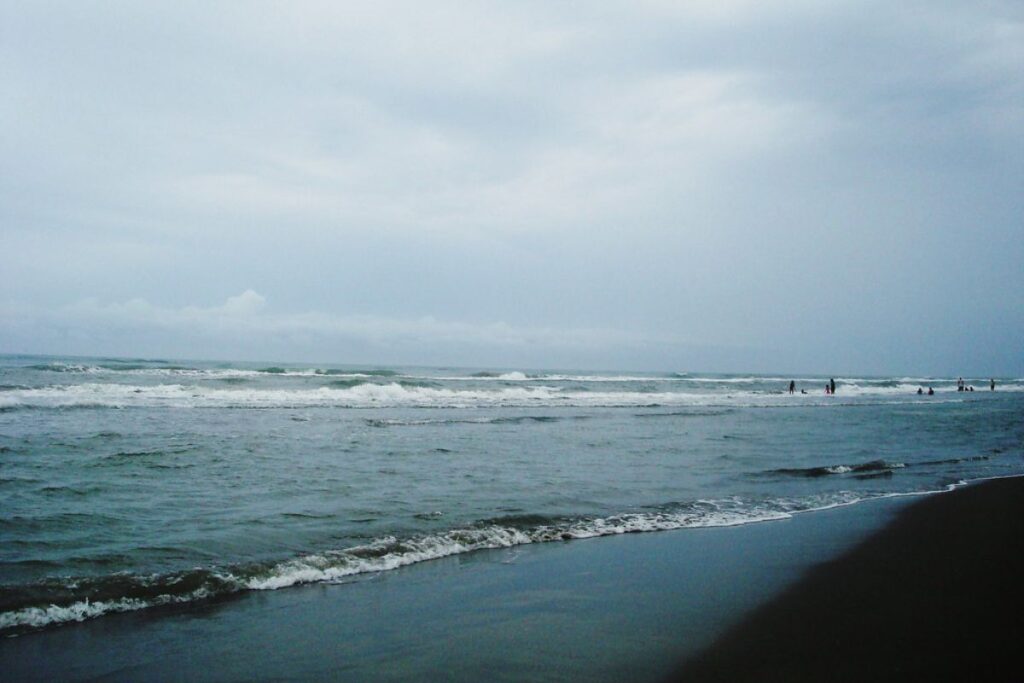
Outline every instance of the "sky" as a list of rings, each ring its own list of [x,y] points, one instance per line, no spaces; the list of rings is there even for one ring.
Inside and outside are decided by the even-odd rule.
[[[1024,372],[1024,4],[1017,2],[863,2],[726,0],[599,2],[174,2],[0,2],[0,353],[494,367],[1022,376]]]

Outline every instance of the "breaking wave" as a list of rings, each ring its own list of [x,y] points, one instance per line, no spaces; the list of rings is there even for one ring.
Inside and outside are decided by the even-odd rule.
[[[588,415],[576,415],[563,417],[542,415],[523,415],[521,416],[484,417],[479,418],[451,419],[404,419],[368,418],[364,421],[370,426],[375,427],[426,426],[435,425],[468,424],[493,425],[499,424],[548,423],[558,422],[564,419],[578,420],[589,419]]]
[[[0,633],[15,634],[59,624],[82,621],[106,614],[205,600],[250,591],[275,590],[301,584],[335,582],[361,574],[383,572],[418,563],[481,550],[507,548],[519,545],[688,528],[734,526],[788,518],[795,514],[853,504],[871,497],[851,492],[840,492],[795,499],[780,499],[757,503],[735,498],[678,503],[604,517],[562,518],[527,514],[495,518],[438,533],[401,538],[385,536],[361,545],[304,555],[280,562],[187,570],[173,573],[145,575],[122,573],[97,577],[56,578],[29,585],[4,588],[0,593]]]
[[[780,468],[767,471],[766,474],[813,478],[844,474],[876,476],[882,474],[890,474],[896,470],[904,469],[910,467],[916,468],[930,466],[961,463],[988,460],[990,456],[983,455],[969,457],[923,461],[911,463],[889,462],[882,460],[874,460],[850,465],[840,464],[817,466],[802,468]]]
[[[917,397],[903,385],[870,389],[843,388],[852,403],[844,402],[843,396],[803,395],[791,396],[776,392],[754,391],[586,391],[572,387],[539,385],[501,386],[495,389],[442,387],[430,382],[408,379],[384,382],[331,375],[327,385],[299,388],[254,387],[249,385],[217,386],[202,384],[165,383],[142,385],[98,382],[11,389],[0,392],[0,409],[95,407],[123,408],[132,406],[187,408],[218,407],[237,408],[300,408],[321,406],[347,408],[398,407],[429,408],[524,407],[629,407],[635,408],[732,406],[765,407],[782,406],[855,405],[858,398],[876,396],[891,401],[895,394],[907,394],[906,401],[938,403],[935,397]]]

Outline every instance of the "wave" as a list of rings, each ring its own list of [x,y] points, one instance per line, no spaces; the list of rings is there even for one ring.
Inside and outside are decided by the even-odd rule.
[[[875,460],[852,465],[843,465],[843,464],[802,468],[782,468],[770,470],[769,474],[783,475],[814,478],[837,474],[858,473],[875,473],[905,468],[907,464],[901,463],[891,463],[881,460]]]
[[[579,382],[676,382],[698,384],[722,385],[755,384],[767,383],[785,385],[792,381],[805,385],[822,386],[831,378],[826,377],[752,375],[728,376],[695,376],[682,373],[629,375],[625,374],[561,373],[536,373],[530,374],[519,371],[506,372],[480,371],[467,375],[443,376],[438,379],[461,381],[482,380]],[[835,378],[838,384],[861,384],[912,383],[916,386],[922,383],[953,383],[956,379],[901,377],[903,378]]]
[[[184,408],[289,408],[328,407],[351,408],[404,407],[420,408],[537,407],[782,407],[864,405],[856,401],[865,397],[876,397],[889,400],[900,395],[913,404],[933,404],[941,401],[935,397],[918,397],[910,390],[887,387],[859,391],[852,388],[835,397],[815,394],[795,395],[757,391],[706,392],[652,391],[581,391],[568,387],[546,386],[504,386],[494,389],[461,389],[422,385],[428,383],[412,380],[385,382],[366,381],[353,383],[345,379],[331,379],[331,385],[303,388],[263,388],[249,385],[221,386],[176,383],[146,385],[94,382],[0,391],[0,411],[28,408],[90,408],[161,407]],[[960,394],[955,400],[969,400]]]
[[[689,410],[648,412],[634,414],[634,417],[643,418],[666,418],[689,417],[710,417],[726,415],[732,413],[733,409],[702,409],[698,408]]]
[[[54,361],[23,366],[27,369],[47,372],[88,374],[107,373],[131,374],[221,376],[248,376],[271,375],[305,377],[320,376],[369,377],[398,377],[406,374],[397,370],[377,367],[363,368],[326,368],[273,365],[260,368],[250,368],[229,366],[205,367],[172,364],[164,360],[132,359],[128,360],[97,359],[93,363]],[[669,382],[705,385],[786,384],[792,380],[806,388],[822,385],[830,379],[824,376],[742,375],[695,375],[687,373],[661,373],[629,374],[581,372],[537,372],[484,370],[462,375],[447,375],[427,374],[417,378],[444,381],[467,381],[496,380],[506,382],[550,381],[555,382],[615,382],[624,383],[647,382]],[[955,377],[903,376],[899,377],[835,377],[838,387],[863,387],[938,386],[955,388]],[[1024,378],[997,378],[997,386],[1006,387],[1024,383]],[[981,388],[987,388],[989,378],[964,378]]]
[[[385,369],[361,369],[357,370],[339,369],[315,369],[312,374],[332,376],[341,375],[351,377],[394,377],[400,375],[397,371]]]
[[[350,386],[297,389],[229,389],[195,385],[167,384],[145,386],[93,383],[10,391],[0,394],[0,408],[35,407],[39,408],[152,406],[157,407],[305,407],[326,406],[359,408],[382,407],[446,407],[451,408],[553,406],[616,406],[645,405],[662,402],[676,403],[692,401],[694,397],[680,394],[660,394],[565,392],[549,387],[514,387],[497,390],[461,390],[403,385],[397,382],[384,384],[365,382]]]
[[[735,498],[666,504],[641,512],[632,512],[602,517],[575,518],[522,514],[486,519],[473,525],[401,539],[394,536],[381,537],[361,545],[299,556],[282,562],[215,568],[200,568],[164,574],[139,574],[119,573],[96,577],[53,578],[28,585],[5,588],[0,594],[0,634],[14,635],[47,627],[94,618],[107,614],[220,598],[247,591],[275,590],[302,584],[341,582],[356,575],[388,571],[422,562],[489,549],[507,548],[520,545],[689,528],[728,527],[790,518],[796,514],[831,509],[873,499],[925,495],[951,490],[968,482],[959,481],[939,490],[896,492],[867,495],[844,491],[798,498],[753,502]],[[442,513],[432,512],[430,518],[440,517]]]
[[[371,418],[365,419],[366,424],[373,427],[427,426],[436,425],[469,424],[489,425],[502,424],[545,423],[559,422],[565,419],[578,420],[590,419],[587,415],[560,416],[538,415],[523,415],[521,416],[509,416],[469,418],[405,419]]]
[[[392,382],[384,384],[369,382],[351,383],[336,379],[333,385],[307,389],[216,388],[199,385],[165,384],[145,386],[93,383],[10,391],[0,394],[0,409],[96,407],[124,408],[133,406],[187,408],[217,407],[238,408],[301,408],[322,406],[348,408],[404,407],[427,408],[529,407],[653,407],[677,405],[699,405],[731,399],[720,396],[665,392],[657,393],[564,391],[556,387],[507,387],[496,390],[469,390],[419,386],[415,383]]]
[[[401,538],[385,536],[360,545],[304,555],[280,562],[197,569],[150,575],[119,573],[96,577],[51,578],[34,584],[6,588],[0,594],[0,633],[19,633],[58,624],[81,621],[107,614],[222,597],[245,591],[275,590],[301,584],[341,581],[356,575],[387,571],[426,561],[482,550],[505,548],[519,545],[688,528],[726,527],[788,518],[798,513],[852,504],[866,498],[860,494],[841,492],[832,494],[757,502],[735,498],[667,504],[644,510],[601,517],[550,517],[542,515],[518,514],[482,520],[473,524],[440,532]]]
[[[299,377],[310,377],[315,376],[361,378],[381,377],[386,378],[401,376],[399,372],[387,369],[362,369],[314,368],[304,369],[273,366],[253,371],[257,373]]]
[[[398,371],[381,369],[296,368],[279,366],[270,366],[254,369],[230,367],[207,368],[179,365],[170,365],[165,362],[149,361],[145,363],[99,363],[95,364],[55,362],[25,366],[31,370],[58,373],[96,375],[100,374],[133,375],[161,377],[179,376],[217,379],[236,378],[257,378],[261,376],[304,377],[317,377],[384,378],[401,376]]]
[[[27,366],[28,369],[40,371],[58,373],[96,375],[107,374],[153,376],[158,377],[181,376],[221,378],[258,376],[262,371],[231,368],[198,368],[189,366],[171,365],[164,363],[157,367],[139,363],[125,363],[115,364],[111,363],[89,364],[52,362]]]
[[[679,381],[683,379],[669,375],[622,375],[610,374],[606,375],[584,374],[549,373],[538,373],[530,374],[519,371],[503,372],[481,371],[467,375],[439,376],[435,378],[447,381],[460,381],[497,380],[507,382],[535,382],[539,381],[560,382],[589,382],[604,383],[667,382]]]
[[[27,366],[28,369],[41,371],[63,373],[63,372],[74,373],[84,373],[99,372],[104,369],[98,366],[79,364],[72,364],[53,362],[54,363],[36,364]]]
[[[83,620],[109,613],[131,611],[157,606],[194,601],[240,591],[244,586],[233,575],[212,570],[198,569],[161,575],[135,575],[119,573],[105,576],[51,579],[17,589],[7,588],[0,597],[0,633],[7,631],[20,632],[26,628],[33,629],[50,625]]]
[[[987,460],[991,457],[987,455],[979,455],[960,458],[921,461],[909,463],[891,462],[883,460],[874,460],[850,465],[840,464],[817,466],[802,468],[781,468],[769,470],[763,474],[815,478],[836,475],[876,476],[890,474],[900,469],[951,464],[957,464]]]

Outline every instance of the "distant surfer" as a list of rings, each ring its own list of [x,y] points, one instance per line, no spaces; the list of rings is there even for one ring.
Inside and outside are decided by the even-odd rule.
[[[789,393],[794,395],[796,386],[795,385],[795,381],[791,380],[789,384]]]
[[[830,394],[834,395],[836,390],[836,386],[834,378],[833,378],[831,379],[830,380]]]

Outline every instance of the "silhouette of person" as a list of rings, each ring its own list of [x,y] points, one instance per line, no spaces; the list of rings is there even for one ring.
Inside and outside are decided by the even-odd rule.
[[[795,392],[795,381],[791,380],[789,384],[789,393],[792,394]]]
[[[995,382],[994,378],[991,378],[990,381],[990,391],[994,391],[995,389]]]
[[[921,395],[925,392],[923,392],[923,388],[919,387],[918,391],[917,389],[917,394],[920,395]]]
[[[835,390],[836,385],[833,377],[831,380],[830,378],[830,393],[834,395],[836,388]]]
[[[934,395],[934,391],[933,388],[929,387],[929,389],[927,393],[930,396]]]

